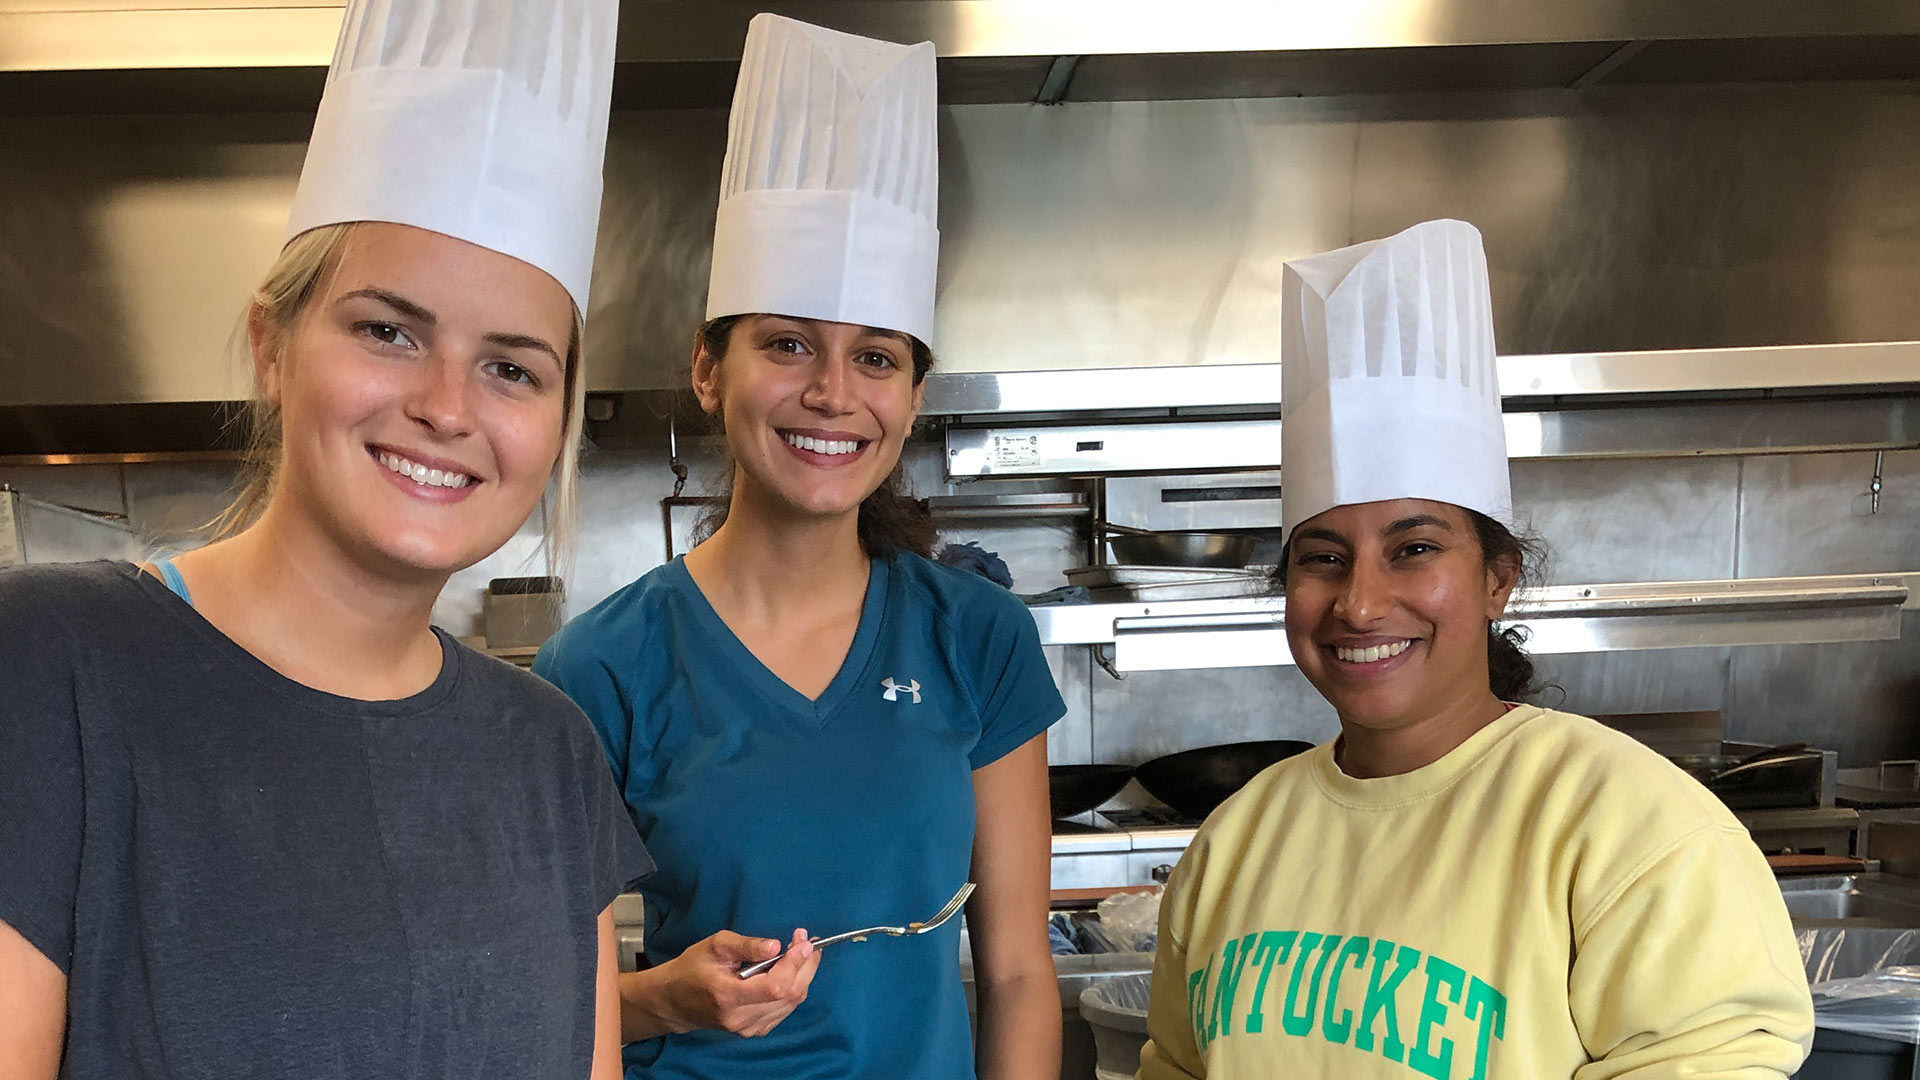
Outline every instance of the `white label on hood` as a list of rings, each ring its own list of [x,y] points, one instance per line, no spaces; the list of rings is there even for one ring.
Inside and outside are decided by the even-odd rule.
[[[1038,434],[995,434],[991,437],[990,456],[992,465],[999,467],[1012,467],[1038,465],[1041,457]]]

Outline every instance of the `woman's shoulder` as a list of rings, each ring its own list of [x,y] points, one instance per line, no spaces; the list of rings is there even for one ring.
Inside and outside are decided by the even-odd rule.
[[[1024,603],[1011,591],[973,572],[942,564],[916,554],[898,553],[889,557],[889,571],[900,578],[906,593],[935,611],[960,620],[990,623],[1016,613],[1029,619]]]
[[[142,572],[135,564],[119,561],[100,560],[84,562],[23,565],[0,568],[0,602],[11,603],[30,601],[50,604],[57,608],[68,609],[104,599],[123,597]]]
[[[18,635],[43,636],[45,627],[58,626],[64,632],[94,628],[125,627],[131,615],[127,599],[139,588],[140,569],[129,562],[97,561],[81,563],[31,565],[0,568],[0,633],[12,638]],[[113,618],[101,618],[111,610]]]
[[[677,561],[659,566],[619,589],[570,620],[543,645],[534,671],[547,675],[553,665],[589,662],[614,656],[630,657],[644,653],[649,642],[672,617],[684,573]]]
[[[1732,821],[1723,803],[1672,762],[1647,745],[1625,733],[1578,714],[1542,709],[1539,715],[1523,728],[1516,743],[1552,766],[1555,784],[1578,780],[1599,797],[1637,802],[1651,798],[1675,800],[1689,816],[1706,813]]]
[[[530,737],[534,745],[559,745],[568,747],[575,756],[586,757],[600,746],[589,720],[576,702],[552,682],[502,659],[488,655],[443,633],[442,638],[453,651],[463,684],[456,707],[464,710],[477,705],[485,716],[503,716],[523,731],[515,738]]]
[[[443,631],[439,631],[442,641],[450,650],[462,676],[473,681],[472,692],[485,698],[519,705],[525,710],[539,715],[558,714],[570,715],[578,712],[577,706],[552,683],[513,663],[488,654],[462,642]]]

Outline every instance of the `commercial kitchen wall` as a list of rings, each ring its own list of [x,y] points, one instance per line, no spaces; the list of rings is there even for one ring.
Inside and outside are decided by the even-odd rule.
[[[1920,450],[1887,454],[1881,512],[1872,515],[1865,495],[1873,467],[1872,454],[1631,461],[1522,461],[1514,466],[1518,513],[1551,547],[1550,583],[1589,583],[1920,570]],[[1768,742],[1805,739],[1840,751],[1845,766],[1920,755],[1920,612],[1907,612],[1898,642],[1681,650],[1540,657],[1541,670],[1554,685],[1543,700],[1586,713],[1723,709],[1736,737]],[[1294,667],[1135,673],[1118,682],[1094,665],[1083,646],[1047,650],[1071,713],[1054,731],[1049,752],[1055,762],[1136,761],[1191,746],[1253,738],[1329,738],[1336,729],[1332,713]],[[664,560],[667,548],[660,502],[673,485],[664,454],[654,451],[599,451],[586,455],[580,551],[569,575],[569,612],[577,613]],[[196,544],[193,529],[223,507],[234,472],[230,463],[0,466],[0,481],[38,498],[125,514],[157,549]],[[1026,524],[997,519],[989,523],[948,522],[949,539],[977,539],[1007,557],[1020,591],[1037,592],[1065,582],[1060,571],[1083,560],[1085,522],[1045,519]],[[542,523],[539,513],[500,553],[452,578],[435,612],[436,621],[459,635],[479,634],[480,598],[490,577],[545,571],[538,550]],[[957,491],[941,481],[937,446],[911,446],[911,482],[921,495]],[[675,511],[678,550],[684,550],[698,509]],[[689,492],[707,490],[713,476],[700,469]]]
[[[1475,221],[1487,236],[1501,348],[1508,353],[1920,339],[1920,98],[1909,84],[1794,84],[1251,100],[954,106],[944,116],[939,352],[947,370],[1271,361],[1281,262],[1446,214]],[[277,248],[310,118],[297,116],[0,116],[0,384],[0,403],[208,399],[241,394],[245,380],[226,354],[242,302]],[[1517,502],[1557,549],[1553,580],[1572,583],[1920,569],[1920,451],[1889,453],[1882,513],[1866,513],[1871,455],[1520,463]],[[1570,708],[1592,712],[1721,707],[1741,738],[1808,738],[1841,750],[1848,765],[1920,753],[1920,627],[1909,613],[1902,641],[1883,644],[1696,650],[1545,659]],[[588,334],[596,386],[638,388],[678,385],[702,299],[725,113],[650,109],[615,116]],[[1332,717],[1293,668],[1135,675],[1119,683],[1064,648],[1053,660],[1075,710],[1054,738],[1055,760],[1135,760],[1174,748],[1242,737],[1330,734]],[[659,562],[664,552],[658,502],[672,482],[658,451],[607,450],[586,459],[586,523],[571,591],[576,610]],[[232,468],[218,463],[0,468],[0,479],[51,500],[126,510],[158,542],[176,539],[220,505]],[[1011,554],[1022,590],[1053,585],[1080,545],[1065,522],[1013,526],[1001,519],[972,534]],[[497,556],[453,580],[437,615],[457,632],[473,631],[485,578],[520,571],[537,544],[537,521]],[[921,492],[940,491],[936,455],[915,449]]]
[[[1262,362],[1274,359],[1282,262],[1448,215],[1472,221],[1486,234],[1498,342],[1507,354],[1920,339],[1920,97],[1909,84],[1866,83],[1420,94],[1376,97],[952,106],[943,111],[940,288],[936,342],[946,371]],[[0,388],[0,404],[226,399],[245,393],[243,370],[222,361],[244,300],[279,247],[310,117],[237,115],[0,117]],[[724,111],[640,110],[614,116],[587,334],[593,387],[654,390],[683,380],[690,328],[701,317],[725,123]]]

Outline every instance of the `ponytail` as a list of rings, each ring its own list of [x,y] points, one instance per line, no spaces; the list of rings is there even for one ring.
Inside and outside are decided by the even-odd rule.
[[[1530,635],[1522,628],[1503,628],[1491,621],[1488,627],[1489,682],[1493,694],[1504,702],[1525,703],[1541,689],[1536,683],[1536,668],[1523,647]],[[1490,570],[1499,562],[1507,562],[1515,568],[1515,590],[1534,582],[1540,574],[1540,565],[1544,558],[1544,545],[1537,538],[1517,536],[1504,525],[1481,513],[1469,510],[1469,515],[1481,547],[1485,564]]]
[[[897,464],[880,486],[863,500],[858,509],[857,535],[864,554],[871,559],[884,558],[897,553],[910,553],[931,559],[937,532],[928,504],[905,492],[904,468]],[[725,357],[732,333],[743,315],[730,315],[709,320],[697,330],[697,345],[713,358]],[[732,468],[727,468],[715,508],[702,518],[695,532],[695,544],[713,535],[725,521],[732,496]],[[913,386],[920,386],[935,363],[930,348],[915,336],[911,340]]]

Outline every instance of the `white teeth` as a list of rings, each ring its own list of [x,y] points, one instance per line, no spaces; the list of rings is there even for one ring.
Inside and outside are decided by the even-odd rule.
[[[1411,639],[1389,644],[1356,649],[1336,647],[1334,651],[1339,660],[1350,663],[1372,663],[1398,656],[1412,645]]]
[[[861,445],[858,441],[834,440],[823,440],[808,436],[792,434],[782,434],[785,441],[797,448],[825,455],[841,455],[855,453]]]
[[[425,486],[435,486],[453,489],[463,488],[472,482],[472,477],[463,473],[430,468],[382,450],[376,456],[378,461],[390,470]]]

